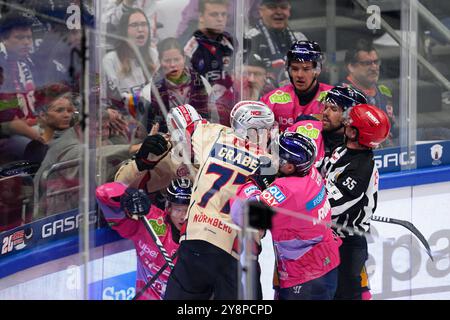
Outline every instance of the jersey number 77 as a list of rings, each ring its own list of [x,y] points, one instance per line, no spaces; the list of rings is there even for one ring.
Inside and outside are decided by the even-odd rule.
[[[225,186],[230,182],[235,172],[234,170],[225,167],[215,163],[211,163],[208,168],[205,174],[214,174],[218,176],[212,186],[201,198],[201,200],[198,204],[200,207],[205,208],[213,196]],[[231,185],[237,188],[237,186],[244,184],[246,179],[246,176],[238,172]],[[224,214],[229,214],[230,210],[228,198],[222,208],[220,212]]]

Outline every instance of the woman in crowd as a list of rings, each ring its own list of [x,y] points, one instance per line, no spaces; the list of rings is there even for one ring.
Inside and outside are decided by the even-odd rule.
[[[122,38],[117,41],[116,49],[106,54],[103,59],[103,65],[108,85],[108,96],[111,100],[116,101],[119,109],[124,114],[139,118],[143,115],[138,115],[134,105],[134,98],[139,97],[141,90],[144,86],[152,81],[152,76],[157,68],[154,61],[157,61],[157,53],[150,45],[149,21],[142,9],[134,8],[122,15],[118,27],[118,36]],[[137,52],[142,59],[144,65],[141,64],[132,46],[137,48]]]
[[[176,38],[167,38],[158,43],[158,51],[161,67],[160,72],[161,78],[156,84],[160,96],[164,106],[159,105],[156,98],[153,95],[148,116],[148,121],[147,126],[149,131],[153,122],[159,118],[160,126],[160,131],[167,132],[167,128],[165,124],[165,113],[172,108],[180,105],[189,104],[195,106],[199,114],[205,119],[209,119],[208,104],[208,95],[200,75],[186,65],[186,58],[184,54],[183,48]]]

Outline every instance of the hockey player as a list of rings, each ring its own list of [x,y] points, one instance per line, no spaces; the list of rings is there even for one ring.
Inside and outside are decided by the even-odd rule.
[[[180,115],[188,116],[184,106],[172,109],[169,115],[173,120],[167,122],[186,133],[188,143],[192,143],[193,154],[200,168],[194,184],[192,197],[188,212],[187,223],[182,232],[178,262],[169,279],[165,299],[232,299],[238,299],[238,265],[239,251],[236,230],[232,228],[233,223],[229,214],[229,199],[234,196],[238,186],[244,183],[247,176],[256,171],[259,166],[259,157],[267,154],[263,143],[258,145],[250,141],[249,136],[256,137],[257,131],[262,130],[267,131],[272,128],[274,121],[273,113],[264,103],[252,101],[242,101],[234,106],[230,115],[231,128],[202,121],[193,122],[186,119],[180,122]]]
[[[279,281],[278,299],[283,300],[329,300],[333,299],[337,284],[337,267],[340,261],[338,248],[341,242],[328,225],[331,221],[331,212],[323,180],[314,165],[317,150],[313,140],[299,133],[285,132],[278,138],[279,162],[278,176],[262,175],[251,175],[248,182],[237,190],[238,198],[260,201],[264,206],[250,204],[249,215],[254,216],[260,215],[261,211],[268,210],[270,215],[279,208],[290,210],[293,215],[286,215],[283,211],[276,213],[273,217],[271,230],[276,257],[276,270]],[[241,224],[242,212],[233,201],[232,210],[232,217],[237,224]]]
[[[338,287],[336,292],[335,299],[362,299],[361,272],[368,257],[367,243],[364,233],[369,231],[371,217],[377,206],[377,196],[379,177],[377,168],[374,162],[372,149],[380,145],[389,136],[390,124],[387,115],[377,107],[365,104],[359,104],[347,110],[348,115],[345,120],[344,124],[345,144],[336,148],[322,169],[322,175],[325,179],[327,191],[332,210],[332,217],[337,226],[336,231],[344,242],[340,248],[341,265],[339,266]]]
[[[322,92],[329,90],[332,86],[317,81],[321,71],[323,60],[323,54],[319,45],[313,41],[297,41],[291,47],[287,54],[287,69],[291,83],[266,94],[261,100],[269,106],[275,115],[275,119],[278,123],[281,131],[294,124],[295,119],[300,115],[320,114],[322,110],[320,102],[318,100]]]
[[[189,179],[178,179],[172,181],[167,189],[167,198],[166,207],[164,211],[151,204],[149,198],[143,190],[128,188],[123,184],[118,182],[107,183],[98,187],[96,191],[97,200],[105,218],[112,228],[117,231],[122,237],[133,240],[136,249],[137,259],[137,270],[136,289],[138,293],[146,284],[164,265],[166,261],[158,250],[157,246],[142,222],[138,220],[139,215],[145,215],[171,258],[177,250],[179,245],[180,230],[184,222],[191,195],[192,183]],[[138,299],[162,300],[170,271],[168,267],[145,291]]]
[[[334,148],[344,143],[344,115],[347,110],[352,107],[359,104],[366,104],[367,101],[363,93],[356,89],[349,87],[335,86],[322,97],[321,101],[323,105],[322,120],[323,130],[322,132],[324,140],[325,150],[325,156],[329,157]]]

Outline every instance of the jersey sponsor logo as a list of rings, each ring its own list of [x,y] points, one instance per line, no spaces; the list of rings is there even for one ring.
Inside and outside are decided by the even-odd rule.
[[[167,228],[166,224],[164,223],[164,219],[161,217],[157,218],[159,219],[150,219],[148,220],[154,230],[157,235],[158,236],[162,236],[166,234]]]
[[[306,209],[310,211],[317,207],[320,203],[321,204],[324,199],[326,194],[326,190],[325,186],[322,186],[322,188],[318,194],[311,200],[306,203]]]
[[[147,255],[151,257],[152,259],[156,259],[157,258],[159,254],[157,251],[153,250],[153,247],[148,245],[148,244],[140,240],[138,242],[138,246],[140,250],[139,255],[141,257],[145,255]]]
[[[221,144],[216,143],[213,148],[211,152],[210,156],[223,162],[236,166],[245,170],[249,172],[253,172],[259,167],[259,162],[257,158],[242,150],[240,150],[233,146],[233,147]]]
[[[292,102],[292,99],[289,93],[279,90],[278,90],[270,96],[269,99],[272,104],[278,103],[279,104],[286,104]]]
[[[209,81],[211,82],[220,80],[225,79],[227,79],[228,75],[226,71],[227,70],[212,70],[205,73],[205,78]],[[225,89],[223,89],[223,90],[222,94],[217,94],[217,92],[215,92],[217,97],[221,97],[225,91]],[[220,87],[224,87],[225,88],[226,87],[222,86]]]
[[[224,224],[220,218],[218,218],[210,217],[202,213],[198,214],[195,214],[193,218],[193,222],[196,223],[201,223],[208,224],[213,227],[224,231],[230,234],[232,233],[232,229],[228,225]]]
[[[287,125],[289,126],[294,124],[294,122],[293,118],[286,118],[283,116],[279,116],[278,119],[278,123],[281,125]]]
[[[247,197],[251,195],[255,192],[259,190],[260,189],[256,186],[252,185],[253,186],[250,186],[244,189],[244,193]]]
[[[273,206],[279,205],[285,201],[286,197],[280,189],[276,186],[272,186],[263,191],[262,195],[261,193],[261,197],[268,205]]]
[[[296,132],[303,135],[315,140],[319,137],[320,131],[313,126],[313,124],[309,123],[308,122],[305,126],[301,126],[297,127]]]

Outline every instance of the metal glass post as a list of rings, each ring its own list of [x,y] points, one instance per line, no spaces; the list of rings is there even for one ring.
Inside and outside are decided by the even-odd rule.
[[[407,152],[407,154],[411,154],[416,151],[417,114],[417,39],[418,25],[417,6],[413,3],[418,0],[402,0],[401,13],[401,37],[403,45],[401,46],[400,85],[399,113],[400,121],[400,144],[402,152]],[[408,164],[402,165],[402,170],[408,170],[413,169],[417,166],[416,162],[412,163],[408,160]]]

